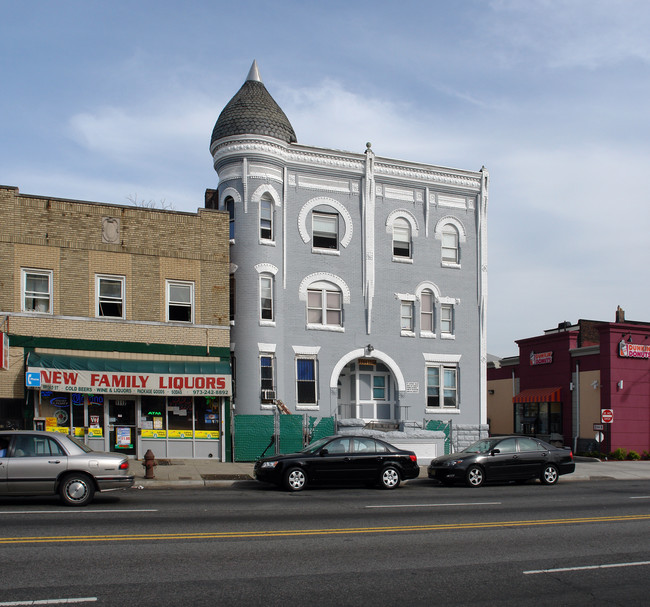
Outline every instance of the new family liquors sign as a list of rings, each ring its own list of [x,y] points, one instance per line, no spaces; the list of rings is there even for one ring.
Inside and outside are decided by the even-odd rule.
[[[231,396],[231,375],[133,373],[78,370],[63,370],[30,368],[29,372],[40,372],[40,388],[44,390],[81,393],[102,394],[178,395],[191,396]]]

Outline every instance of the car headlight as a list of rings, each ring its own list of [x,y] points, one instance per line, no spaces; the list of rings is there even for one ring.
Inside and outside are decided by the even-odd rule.
[[[462,459],[458,459],[456,460],[452,460],[448,461],[446,465],[450,467],[457,465],[462,463],[463,461]]]
[[[274,468],[277,466],[278,462],[276,461],[268,461],[262,463],[261,468]]]

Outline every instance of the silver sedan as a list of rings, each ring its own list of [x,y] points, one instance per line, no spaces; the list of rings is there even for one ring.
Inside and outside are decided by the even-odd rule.
[[[95,493],[130,488],[134,482],[134,476],[129,473],[129,461],[123,454],[94,451],[82,442],[61,433],[37,431],[0,431],[0,495],[60,495],[64,504],[71,506],[84,506],[91,502]]]

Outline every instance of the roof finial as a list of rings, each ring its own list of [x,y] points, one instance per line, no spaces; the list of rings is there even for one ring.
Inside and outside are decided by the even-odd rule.
[[[262,82],[259,72],[256,60],[254,60],[249,71],[246,81],[255,81]]]

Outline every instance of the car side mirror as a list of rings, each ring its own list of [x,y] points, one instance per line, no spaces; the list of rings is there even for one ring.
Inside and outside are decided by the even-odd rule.
[[[492,449],[491,451],[491,455],[499,454],[500,453],[500,449],[496,448],[498,449]]]
[[[324,456],[329,454],[329,452],[327,448],[323,448],[320,452],[319,454],[320,456]]]

